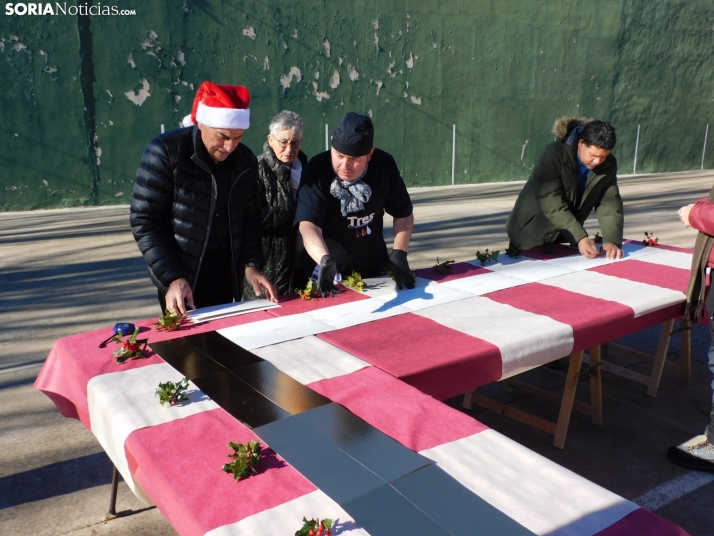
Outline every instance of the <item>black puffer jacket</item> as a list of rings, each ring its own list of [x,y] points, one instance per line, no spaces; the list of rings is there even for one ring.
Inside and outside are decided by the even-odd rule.
[[[195,293],[197,277],[207,245],[216,205],[217,184],[210,167],[199,154],[207,155],[197,126],[167,132],[153,140],[143,155],[136,177],[130,211],[130,222],[133,234],[148,266],[151,279],[162,294],[166,294],[169,284],[178,278],[185,278]],[[250,150],[241,143],[225,162],[231,165],[231,176],[228,206],[235,289],[241,289],[245,265],[250,262],[263,266],[257,182],[257,160]]]

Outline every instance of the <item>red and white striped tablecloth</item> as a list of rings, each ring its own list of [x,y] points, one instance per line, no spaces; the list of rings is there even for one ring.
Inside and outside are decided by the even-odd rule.
[[[421,286],[410,293],[396,293],[383,281],[364,294],[348,291],[333,299],[283,301],[281,308],[192,326],[175,333],[155,333],[149,321],[138,323],[152,342],[217,330],[253,352],[294,379],[342,406],[401,444],[431,460],[463,486],[530,531],[541,535],[685,535],[685,531],[546,459],[438,401],[588,347],[677,316],[681,310],[691,254],[681,250],[658,248],[654,252],[618,263],[597,263],[583,269],[581,257],[530,255],[521,260],[488,265],[460,263],[446,276],[420,270]],[[181,535],[294,534],[303,516],[340,518],[340,534],[367,534],[346,511],[269,448],[259,474],[237,483],[219,469],[227,460],[227,443],[253,440],[257,436],[192,385],[189,403],[177,407],[161,407],[153,394],[159,381],[179,380],[182,375],[155,354],[117,366],[110,350],[96,347],[107,335],[105,330],[58,339],[34,385],[50,397],[65,416],[78,418],[97,438],[131,488],[143,499],[154,502]]]

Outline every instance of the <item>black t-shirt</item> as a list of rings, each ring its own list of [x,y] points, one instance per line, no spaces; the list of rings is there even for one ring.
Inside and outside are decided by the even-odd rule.
[[[335,240],[352,256],[359,265],[360,273],[373,273],[381,269],[386,265],[388,258],[387,248],[383,236],[383,220],[385,212],[395,218],[404,218],[412,214],[412,203],[396,163],[391,155],[376,148],[368,164],[368,170],[362,180],[372,188],[372,195],[362,211],[342,216],[340,208],[340,201],[330,194],[330,187],[336,175],[332,166],[330,150],[320,154],[311,159],[303,173],[299,190],[295,224],[301,221],[310,221],[321,228],[324,240]]]

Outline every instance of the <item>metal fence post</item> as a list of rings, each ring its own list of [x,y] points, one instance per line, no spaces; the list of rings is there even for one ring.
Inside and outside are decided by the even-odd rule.
[[[704,170],[704,164],[706,149],[706,147],[708,135],[709,124],[707,124],[705,132],[702,157],[701,164],[701,170]]]
[[[455,183],[455,156],[456,146],[455,148],[456,140],[456,126],[457,125],[453,124],[452,139],[452,158],[451,177],[451,181],[452,187]]]
[[[636,174],[637,157],[638,151],[640,132],[640,126],[638,123],[636,142],[634,159],[633,170],[633,174]]]

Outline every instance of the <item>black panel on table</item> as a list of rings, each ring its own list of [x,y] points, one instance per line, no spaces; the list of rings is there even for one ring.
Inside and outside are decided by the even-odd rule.
[[[292,414],[297,414],[331,403],[329,399],[298,382],[267,361],[233,369],[233,373],[259,392]]]
[[[391,481],[434,462],[409,449],[380,431],[338,404],[331,403],[297,416],[302,426],[311,428],[313,432],[331,442],[386,481]]]
[[[380,478],[350,457],[336,446],[315,433],[313,429],[305,426],[298,419],[298,415],[254,429],[254,433],[264,440],[271,449],[276,452],[301,474],[337,503],[341,505],[362,495],[385,485],[385,481]]]
[[[219,363],[228,369],[235,368],[263,361],[263,359],[258,356],[234,343],[225,337],[216,332],[208,332],[185,337],[185,340],[215,361]]]
[[[178,338],[165,341],[150,343],[149,346],[153,351],[182,374],[191,380],[223,371],[225,368],[201,352],[193,346],[189,344],[182,338]]]
[[[418,535],[441,536],[449,536],[451,534],[389,485],[385,485],[340,506],[366,531],[372,536],[413,536]],[[493,535],[501,536],[501,532],[497,532]]]
[[[267,424],[290,416],[290,414],[256,391],[230,372],[226,371],[196,379],[194,383],[210,398],[214,401],[228,413],[249,427],[253,428]]]
[[[533,533],[469,490],[436,465],[430,465],[389,483],[393,488],[455,536],[535,536]]]

